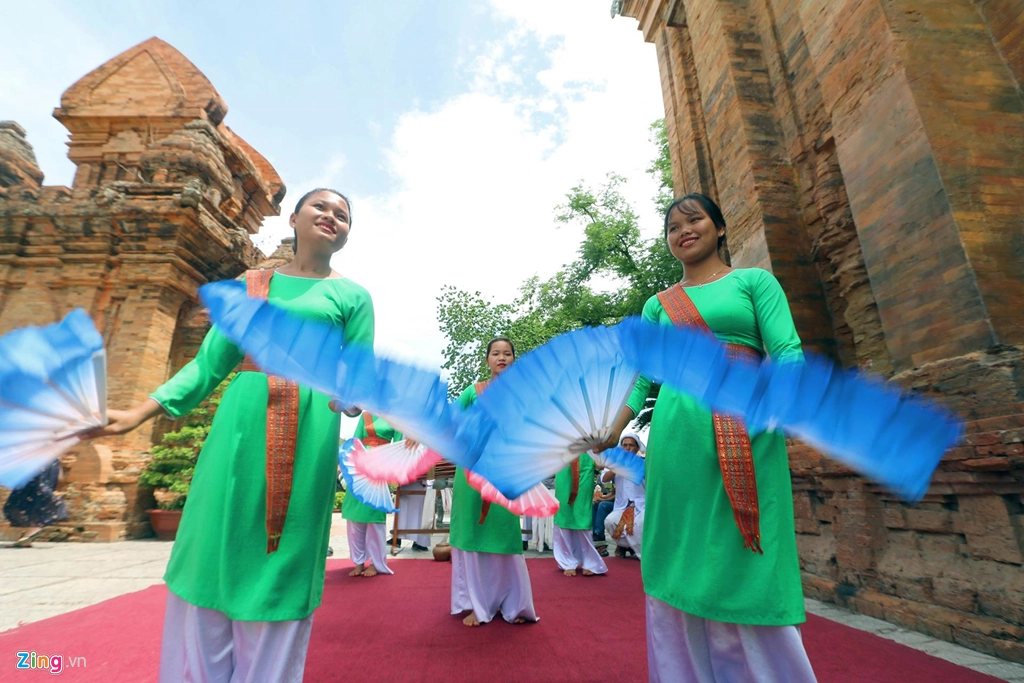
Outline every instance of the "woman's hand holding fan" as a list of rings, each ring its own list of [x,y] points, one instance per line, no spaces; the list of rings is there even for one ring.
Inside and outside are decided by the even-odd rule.
[[[877,481],[909,501],[918,501],[928,489],[930,479],[944,453],[959,441],[963,432],[962,420],[940,404],[906,392],[875,377],[839,368],[832,361],[806,352],[802,361],[753,363],[728,357],[723,344],[696,329],[653,324],[633,317],[618,325],[622,347],[635,368],[646,376],[694,397],[709,409],[741,417],[753,432],[779,428]]]
[[[555,474],[584,452],[617,441],[616,427],[621,431],[620,417],[638,376],[627,361],[614,328],[580,328],[559,336],[520,358],[492,382],[471,409],[479,408],[498,425],[493,435],[486,443],[476,465],[471,468],[490,482],[509,499],[515,499],[546,478]]]
[[[217,283],[201,288],[214,321],[268,371],[344,398],[378,415],[462,467],[478,472],[510,499],[519,496],[587,450],[600,451],[613,446],[632,413],[624,407],[639,372],[691,396],[711,410],[742,417],[753,430],[780,428],[876,479],[909,500],[921,498],[942,454],[962,437],[962,422],[943,407],[883,385],[875,380],[835,368],[832,363],[809,355],[805,363],[753,363],[729,358],[724,345],[710,335],[694,329],[652,324],[634,317],[613,328],[584,328],[561,335],[522,357],[501,374],[470,409],[458,412],[446,404],[446,387],[436,373],[374,356],[367,348],[340,348],[341,330],[302,319],[265,302],[247,300],[238,283]]]
[[[107,424],[106,387],[106,357],[102,339],[85,310],[75,309],[59,323],[40,328],[30,327],[13,331],[0,338],[0,484],[14,489],[22,485],[92,431]]]

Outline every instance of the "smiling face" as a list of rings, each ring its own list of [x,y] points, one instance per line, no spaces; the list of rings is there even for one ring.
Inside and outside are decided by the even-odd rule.
[[[631,437],[626,437],[622,439],[621,446],[624,450],[634,453],[639,453],[639,444]]]
[[[666,229],[666,239],[672,255],[683,264],[699,263],[718,252],[719,238],[725,235],[725,227],[718,227],[699,203],[691,200],[685,202],[674,208],[668,218]]]
[[[491,343],[487,356],[486,361],[492,377],[496,377],[508,367],[515,359],[515,355],[512,346],[509,342],[502,340],[498,340]]]
[[[321,253],[333,253],[338,251],[345,245],[349,232],[350,208],[345,199],[336,193],[325,190],[309,195],[297,212],[291,215],[289,223],[296,233],[296,248],[313,249]]]

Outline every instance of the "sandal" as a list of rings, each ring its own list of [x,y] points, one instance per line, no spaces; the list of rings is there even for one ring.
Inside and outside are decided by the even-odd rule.
[[[608,557],[608,553],[607,546],[602,546],[598,548],[597,547],[598,553],[601,557]]]
[[[44,531],[43,527],[32,533],[24,535],[9,546],[15,548],[28,548],[32,547],[32,542]]]

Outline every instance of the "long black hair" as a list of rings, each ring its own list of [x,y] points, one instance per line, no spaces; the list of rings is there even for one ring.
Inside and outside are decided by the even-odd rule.
[[[491,350],[493,345],[498,342],[504,342],[508,343],[512,351],[514,359],[516,357],[516,353],[514,343],[507,337],[503,336],[499,336],[489,341],[487,345],[486,350],[485,357],[489,356]]]
[[[307,200],[313,195],[320,192],[329,192],[335,194],[343,199],[348,207],[348,223],[350,230],[352,225],[352,204],[349,198],[342,193],[334,189],[333,188],[315,188],[307,192],[300,197],[293,213],[297,215]],[[293,229],[294,238],[293,251],[297,251],[297,233]]]
[[[726,227],[726,223],[720,207],[710,198],[700,193],[690,193],[673,201],[669,206],[664,216],[664,236],[667,240],[667,232],[672,212],[678,210],[685,215],[692,216],[698,213],[697,207],[711,219],[716,228],[720,228],[724,231]],[[718,248],[720,252],[725,241],[725,234],[718,237]]]

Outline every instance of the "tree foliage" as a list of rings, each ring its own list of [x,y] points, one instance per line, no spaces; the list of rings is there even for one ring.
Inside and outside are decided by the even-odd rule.
[[[151,447],[150,458],[139,477],[139,485],[161,493],[157,497],[157,506],[162,509],[182,509],[185,504],[195,466],[210,429],[213,417],[224,391],[234,376],[232,372],[205,401],[181,418],[183,425],[177,430],[164,434],[161,444]]]
[[[638,214],[620,192],[625,179],[613,173],[596,189],[579,183],[566,194],[565,202],[556,208],[555,220],[560,224],[583,226],[583,237],[574,259],[545,281],[533,276],[523,282],[513,303],[497,303],[487,300],[479,291],[470,293],[447,285],[438,298],[438,321],[448,340],[443,367],[450,371],[450,390],[453,394],[487,375],[483,348],[490,339],[504,334],[513,340],[520,355],[559,334],[579,327],[614,324],[629,315],[639,315],[647,299],[681,279],[681,266],[670,254],[660,235],[645,240],[640,232]],[[651,140],[657,152],[647,171],[659,182],[659,192],[652,200],[661,213],[672,201],[672,179],[667,136],[663,120],[651,125]],[[641,423],[649,419],[649,410],[643,411]]]
[[[661,119],[651,124],[650,128],[651,142],[658,148],[658,154],[646,170],[659,181],[659,189],[657,194],[653,199],[660,215],[664,215],[670,205],[674,199],[672,171],[669,144],[665,120]]]

